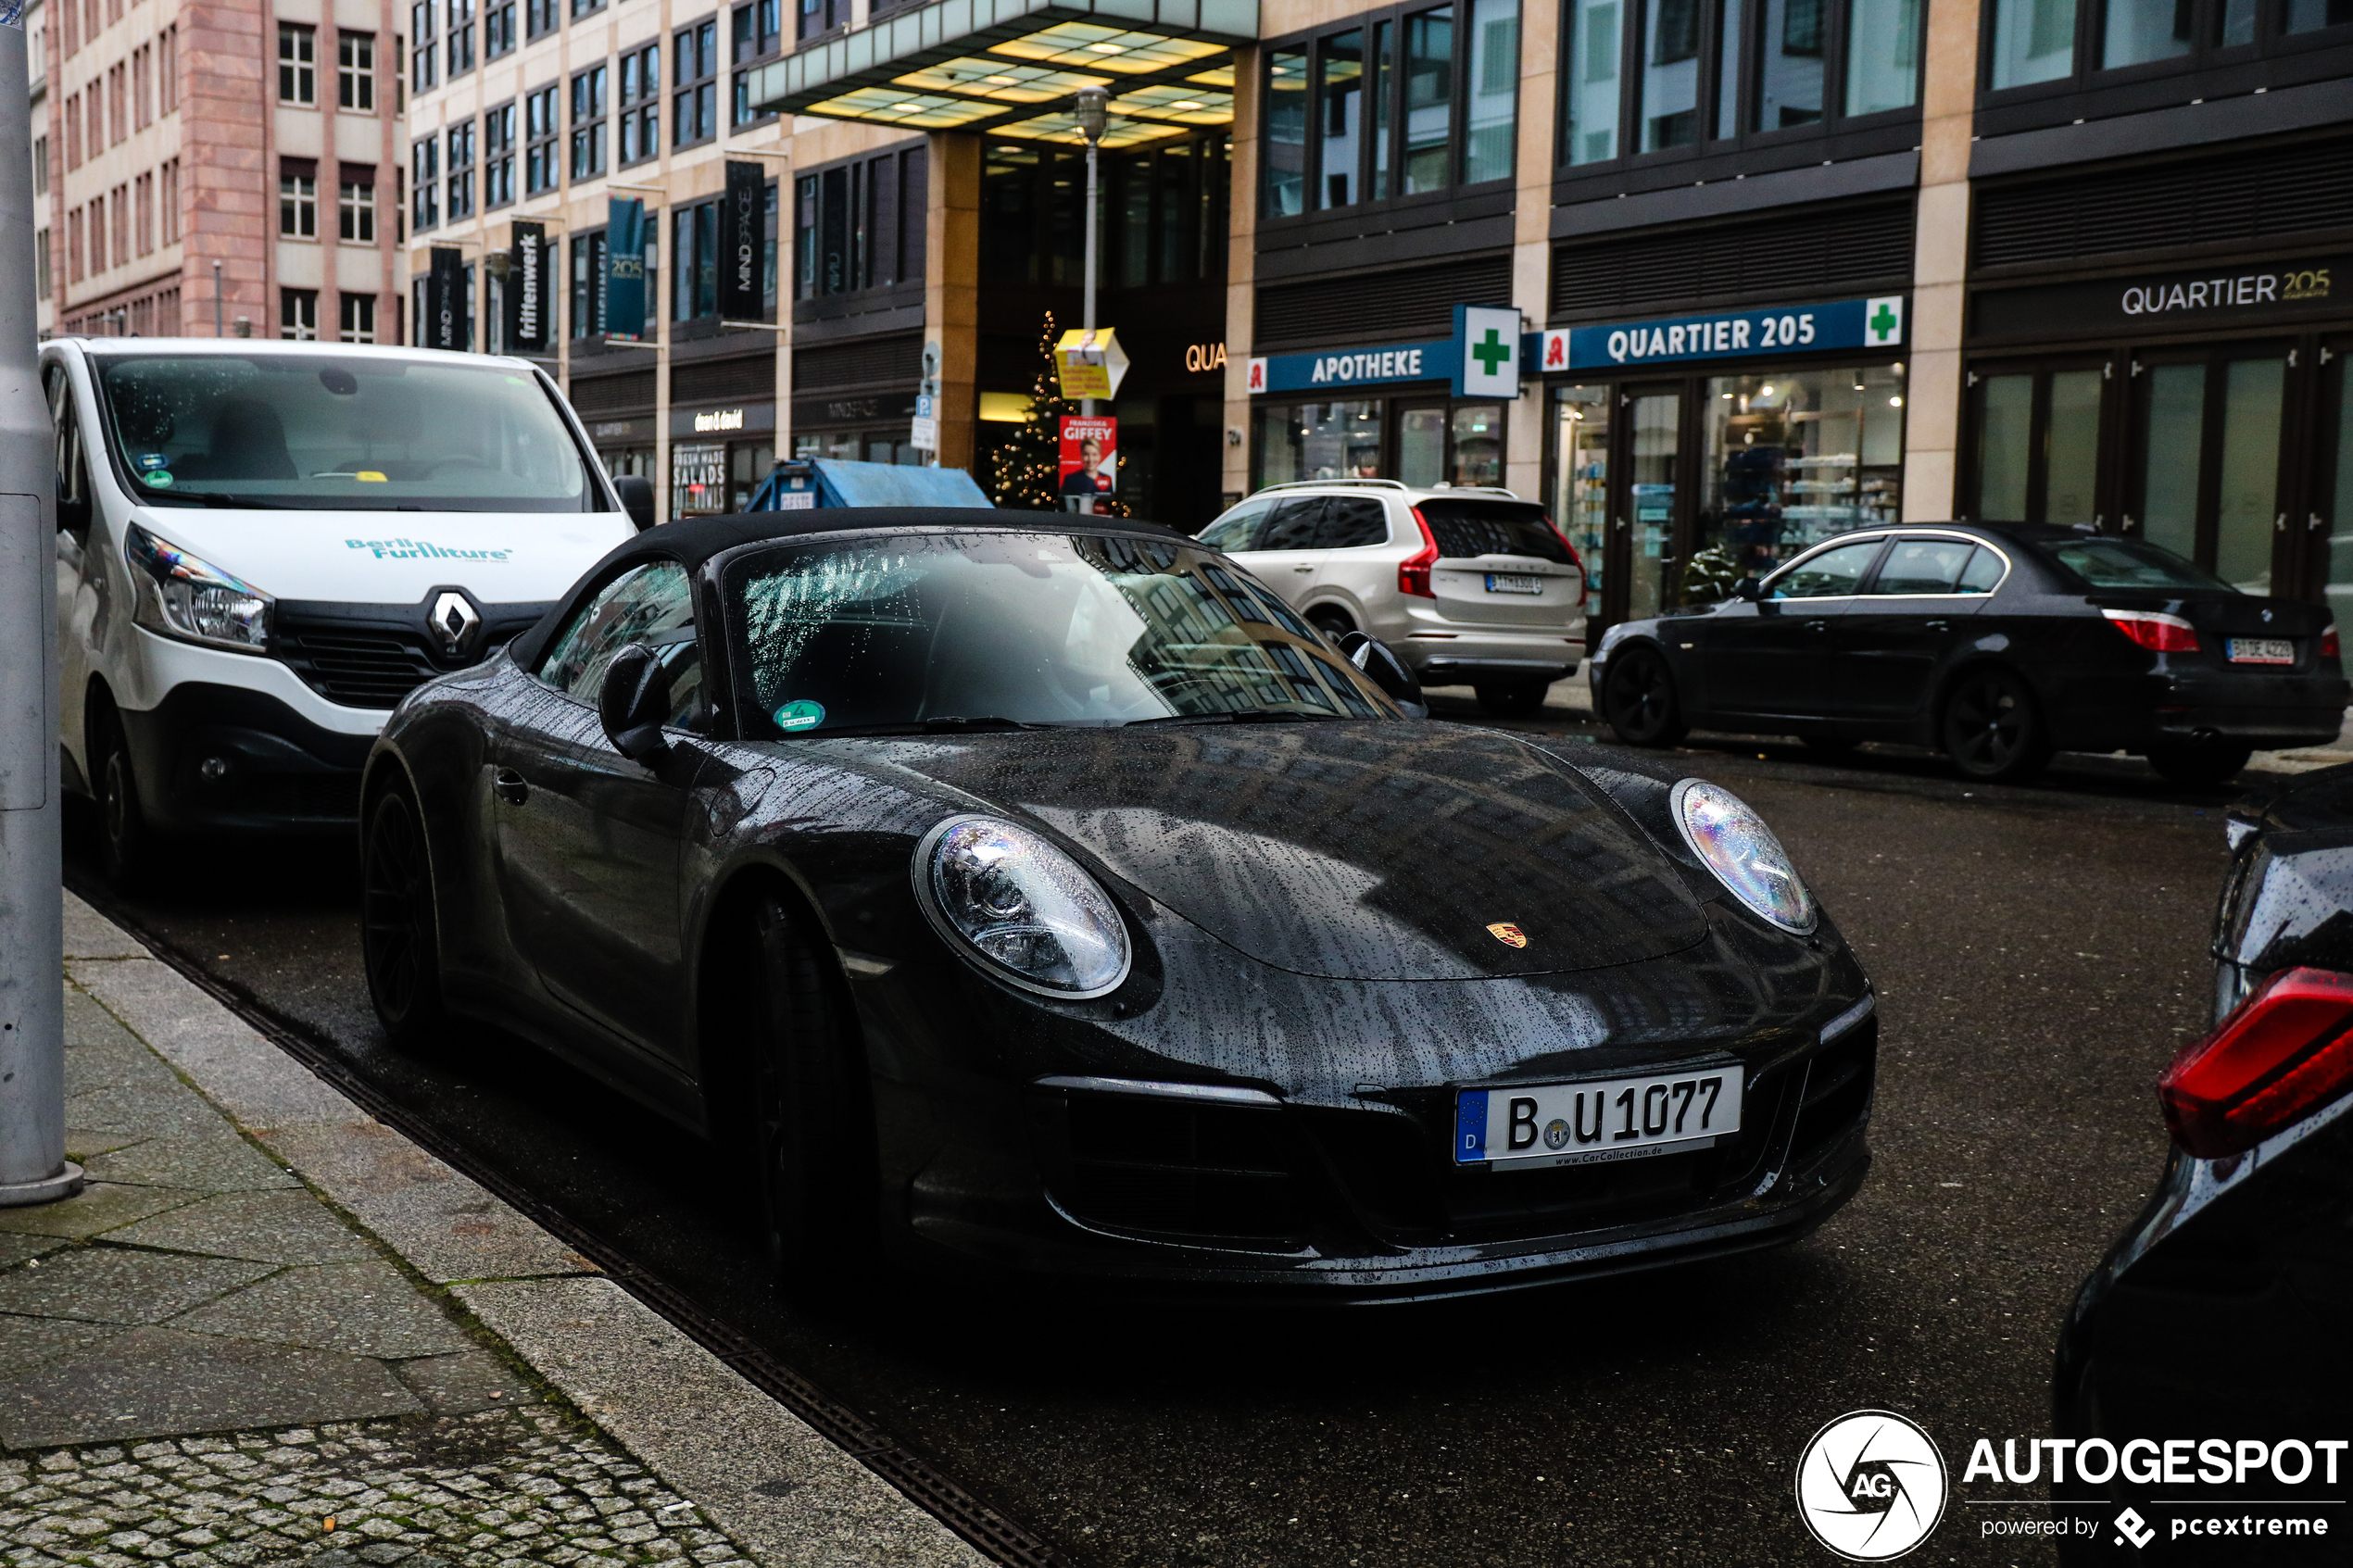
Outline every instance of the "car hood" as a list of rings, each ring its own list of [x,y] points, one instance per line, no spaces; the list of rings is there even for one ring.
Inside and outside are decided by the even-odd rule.
[[[624,513],[359,512],[326,510],[251,510],[142,507],[132,516],[148,533],[277,598],[410,605],[434,588],[460,584],[484,603],[531,603],[557,599],[596,561],[636,532]]]
[[[1039,732],[903,745],[893,759],[933,779],[1058,830],[1159,903],[1252,957],[1299,973],[1346,979],[1454,980],[1588,970],[1664,956],[1703,938],[1706,917],[1680,872],[1596,786],[1559,761],[1504,734],[1428,722],[1316,722]]]

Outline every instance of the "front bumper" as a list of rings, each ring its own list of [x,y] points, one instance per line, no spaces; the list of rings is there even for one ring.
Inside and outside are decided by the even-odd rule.
[[[267,692],[192,681],[173,686],[153,709],[119,709],[147,821],[156,830],[174,835],[208,832],[305,832],[348,834],[356,822],[361,766],[375,736],[324,729]]]

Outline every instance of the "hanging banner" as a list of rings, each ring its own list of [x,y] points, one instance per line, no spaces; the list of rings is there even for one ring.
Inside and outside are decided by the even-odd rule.
[[[606,339],[617,342],[643,342],[647,315],[645,254],[647,234],[645,204],[636,198],[609,198],[606,257],[607,273]]]
[[[1114,395],[1130,362],[1110,328],[1067,331],[1055,345],[1054,361],[1062,396],[1066,399],[1109,398]]]
[[[465,281],[462,251],[455,247],[436,246],[431,248],[421,343],[424,346],[459,352],[466,347]]]
[[[548,304],[552,280],[551,260],[544,223],[516,220],[511,225],[510,269],[505,283],[505,342],[510,350],[524,353],[545,353],[551,347]]]
[[[765,220],[767,190],[764,168],[757,164],[731,161],[724,168],[724,192],[719,211],[719,275],[717,310],[722,320],[759,321],[763,310],[763,280],[766,264]]]
[[[1080,498],[1074,509],[1090,511],[1093,497],[1111,495],[1115,488],[1117,420],[1113,417],[1063,416],[1060,422],[1058,492],[1071,507],[1071,497]]]

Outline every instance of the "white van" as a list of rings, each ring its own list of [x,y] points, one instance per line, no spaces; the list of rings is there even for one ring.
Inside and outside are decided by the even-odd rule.
[[[57,568],[64,782],[101,804],[103,870],[119,879],[138,874],[159,838],[256,831],[349,833],[356,820],[360,765],[392,708],[425,679],[476,663],[533,623],[590,564],[653,521],[650,485],[608,480],[573,413],[546,374],[521,359],[351,345],[209,339],[65,338],[44,344],[41,363],[58,454]]]

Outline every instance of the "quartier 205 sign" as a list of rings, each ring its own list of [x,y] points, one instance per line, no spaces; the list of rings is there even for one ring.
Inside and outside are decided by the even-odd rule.
[[[1904,341],[1905,297],[1897,295],[1548,330],[1541,333],[1533,364],[1538,373],[1751,356],[1900,347]]]

